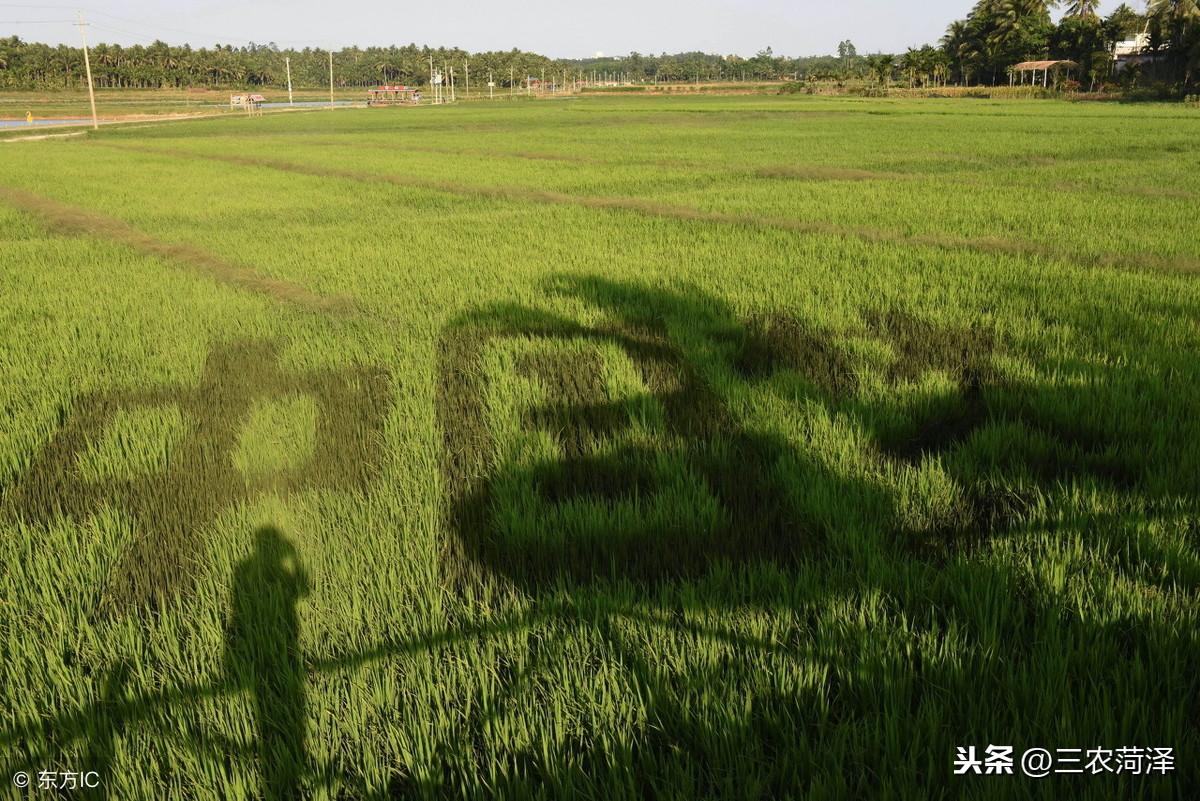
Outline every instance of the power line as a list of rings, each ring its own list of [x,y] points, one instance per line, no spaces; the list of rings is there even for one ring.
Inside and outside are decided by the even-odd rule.
[[[154,24],[153,30],[161,32],[167,32],[204,39],[210,39],[216,42],[224,41],[254,43],[255,40],[247,38],[243,35],[239,36],[219,35],[204,32]],[[106,11],[94,10],[90,12],[134,27],[145,31],[150,29],[145,21],[131,19],[112,14]],[[270,39],[276,44],[301,45],[329,49],[326,44],[309,40],[288,40]],[[128,31],[117,31],[129,35],[134,35]]]
[[[92,28],[112,34],[117,34],[121,36],[132,37],[133,39],[152,42],[158,40],[158,37],[146,35],[94,23],[91,23]]]
[[[81,10],[137,28],[144,32],[139,33],[110,26],[101,26],[93,23],[93,27],[102,28],[111,33],[151,40],[160,39],[163,32],[175,33],[192,38],[210,39],[216,42],[222,41],[251,43],[253,40],[240,36],[221,36],[203,32],[160,25],[149,26],[142,20],[135,20],[92,8],[71,6],[0,3],[0,8],[33,8],[41,10]],[[46,20],[41,22],[70,24],[74,20]],[[1,24],[24,24],[20,21],[0,23]],[[313,43],[295,41],[288,44],[311,44]]]
[[[223,36],[218,36],[202,32],[192,31],[165,26],[155,25],[155,30],[179,34],[191,37],[198,37],[215,41],[227,40],[232,42],[253,41],[243,37]],[[113,20],[147,30],[143,22],[122,17],[101,11],[95,11],[94,13]],[[129,35],[134,35],[127,31],[116,31]]]

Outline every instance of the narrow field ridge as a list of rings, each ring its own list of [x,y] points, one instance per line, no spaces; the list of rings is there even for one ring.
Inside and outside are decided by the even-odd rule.
[[[167,157],[187,157],[246,166],[260,167],[316,177],[331,177],[363,182],[384,183],[461,195],[632,212],[654,217],[791,231],[799,233],[854,238],[867,242],[883,242],[1031,258],[1055,259],[1085,267],[1104,267],[1148,270],[1167,273],[1200,273],[1200,257],[1189,255],[1166,257],[1153,254],[1081,254],[1038,243],[997,237],[976,237],[935,234],[905,234],[867,226],[846,226],[821,220],[803,220],[706,210],[633,197],[582,195],[512,186],[486,186],[389,174],[379,174],[269,158],[193,152],[184,150],[110,143],[102,143],[107,147]]]
[[[902,180],[916,177],[902,173],[878,171],[854,168],[817,165],[777,165],[758,169],[755,174],[759,177],[767,178],[821,181],[858,181],[881,180]]]
[[[191,268],[220,282],[282,301],[321,311],[349,311],[352,303],[348,298],[318,295],[302,286],[285,280],[264,276],[247,267],[227,261],[207,251],[193,246],[162,241],[118,219],[18,189],[0,185],[0,202],[40,218],[57,231],[106,239],[129,247],[143,254],[159,257]]]

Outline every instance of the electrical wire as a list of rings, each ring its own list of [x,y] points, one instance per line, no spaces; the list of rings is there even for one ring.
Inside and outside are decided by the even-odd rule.
[[[130,37],[136,40],[153,42],[160,39],[160,37],[141,34],[125,30],[115,28],[111,28],[105,25],[90,23],[90,26],[99,31]]]
[[[238,43],[255,44],[254,40],[246,38],[244,34],[240,35],[216,35],[205,32],[155,24],[150,26],[143,20],[136,20],[111,13],[100,9],[83,6],[65,6],[61,5],[0,3],[0,8],[33,8],[41,10],[76,10],[84,12],[93,17],[101,17],[122,24],[121,28],[92,21],[88,25],[104,31],[149,41],[160,40],[164,33],[174,33],[193,39],[207,40],[218,43]],[[324,45],[308,40],[270,40],[277,44],[307,46],[324,48]],[[37,23],[74,24],[75,20],[41,20]],[[0,23],[1,24],[26,24],[22,21],[0,22]]]

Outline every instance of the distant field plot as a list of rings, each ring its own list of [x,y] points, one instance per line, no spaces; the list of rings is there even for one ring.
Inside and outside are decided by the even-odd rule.
[[[230,95],[238,92],[215,90],[109,90],[101,89],[96,91],[97,110],[101,117],[135,115],[195,113],[201,111],[230,111]],[[87,90],[59,91],[14,90],[0,93],[0,119],[7,118],[23,119],[28,110],[35,118],[82,117],[90,115],[90,105]],[[329,101],[329,91],[298,90],[292,94],[295,102]],[[363,91],[339,89],[336,93],[337,100],[360,100],[365,96]],[[269,102],[288,102],[287,91],[262,90]]]
[[[943,100],[615,96],[556,101],[233,116],[0,146],[0,761],[4,781],[18,770],[96,770],[109,798],[1191,798],[1200,793],[1200,314],[1200,116],[1179,107]],[[1175,749],[1173,773],[1051,777],[952,776],[957,746]]]

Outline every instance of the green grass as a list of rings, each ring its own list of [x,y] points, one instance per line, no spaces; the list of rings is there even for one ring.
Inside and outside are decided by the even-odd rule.
[[[0,680],[0,769],[96,769],[110,798],[1190,798],[1200,793],[1200,555],[1200,258],[1196,237],[1200,118],[1172,106],[793,97],[598,97],[553,102],[230,117],[0,147]],[[1173,746],[1177,770],[1163,776],[951,777],[956,745],[1034,747]]]

